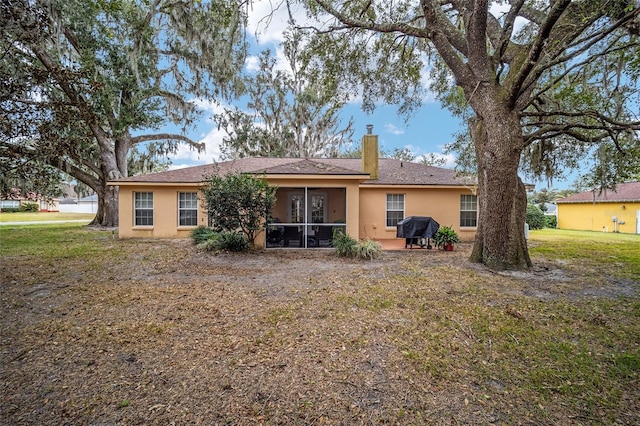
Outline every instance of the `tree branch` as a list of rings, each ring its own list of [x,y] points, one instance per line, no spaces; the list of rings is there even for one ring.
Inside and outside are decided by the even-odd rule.
[[[184,142],[188,145],[194,148],[199,152],[203,152],[205,148],[205,144],[197,142],[186,136],[178,134],[162,133],[161,134],[157,134],[139,135],[131,138],[132,145],[150,141],[171,140],[175,140],[179,141]]]

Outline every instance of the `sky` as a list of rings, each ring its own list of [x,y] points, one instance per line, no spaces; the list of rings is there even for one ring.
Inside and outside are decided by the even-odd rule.
[[[432,153],[447,160],[444,167],[453,168],[455,164],[455,157],[443,153],[444,146],[455,139],[454,134],[464,130],[464,123],[454,117],[431,96],[423,101],[423,106],[408,118],[398,115],[396,106],[379,105],[371,115],[363,112],[360,104],[357,100],[345,106],[340,115],[345,125],[352,116],[354,121],[354,142],[358,143],[366,132],[366,125],[373,124],[373,134],[378,135],[381,149],[388,152],[398,149],[408,148],[417,158]],[[172,169],[210,163],[220,160],[220,145],[225,135],[223,131],[218,129],[211,116],[222,111],[223,106],[200,100],[193,100],[204,112],[202,119],[188,135],[193,139],[204,143],[206,147],[205,152],[198,153],[186,146],[181,146],[176,154],[171,157]],[[268,22],[263,18],[269,15],[272,2],[268,0],[259,0],[254,2],[249,15],[249,28],[247,34],[253,42],[252,49],[255,55],[260,51],[269,48],[277,53],[283,32],[286,28],[288,16],[285,10],[278,10]],[[558,189],[568,188],[575,181],[575,177],[566,181],[554,181],[552,187]],[[246,60],[246,67],[249,71],[256,62],[256,56],[251,56]],[[291,11],[299,19],[304,19],[304,12],[300,9]],[[536,182],[536,190],[549,186],[546,182]],[[242,103],[236,104],[242,108]],[[283,62],[282,67],[287,68]]]

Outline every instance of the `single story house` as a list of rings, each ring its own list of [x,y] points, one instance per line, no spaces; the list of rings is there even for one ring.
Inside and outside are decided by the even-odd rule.
[[[0,200],[0,212],[4,209],[16,209],[20,208],[24,204],[38,204],[38,211],[43,212],[59,212],[59,202],[57,199],[47,200],[35,200],[19,197],[21,198],[16,198],[4,199]]]
[[[558,229],[564,229],[583,230],[640,234],[640,182],[619,183],[614,190],[593,190],[571,195],[556,201],[558,208]]]
[[[164,238],[185,237],[198,225],[207,225],[207,215],[202,206],[199,189],[208,176],[233,172],[248,173],[263,177],[272,185],[277,186],[277,202],[272,212],[274,223],[269,224],[257,243],[265,247],[327,247],[333,231],[339,227],[355,238],[381,240],[396,238],[397,222],[408,216],[431,216],[441,225],[452,225],[463,241],[475,238],[478,213],[475,181],[459,176],[452,170],[393,159],[378,158],[378,137],[369,131],[362,139],[362,159],[328,158],[245,158],[217,163],[119,179],[109,184],[119,186],[119,238],[152,237]]]
[[[98,194],[93,194],[79,199],[73,198],[65,198],[59,202],[59,211],[63,213],[97,213],[98,205]]]

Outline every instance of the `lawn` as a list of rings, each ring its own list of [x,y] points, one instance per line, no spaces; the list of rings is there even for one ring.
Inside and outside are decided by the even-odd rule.
[[[66,221],[85,220],[88,222],[92,220],[96,214],[77,213],[43,212],[18,212],[12,213],[2,212],[0,215],[0,223],[13,222],[31,222],[54,221]]]
[[[203,253],[184,240],[118,240],[111,231],[97,231],[75,224],[0,227],[0,271],[2,330],[0,417],[8,424],[500,424],[640,424],[640,266],[634,253],[640,253],[640,237],[547,230],[530,232],[530,250],[535,266],[528,272],[496,273],[467,261],[472,246],[462,243],[456,251],[420,250],[384,253],[382,259],[367,262],[338,259],[332,251],[277,250],[243,255]]]

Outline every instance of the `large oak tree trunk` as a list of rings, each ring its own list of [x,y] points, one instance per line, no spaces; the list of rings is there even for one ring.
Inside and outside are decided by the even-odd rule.
[[[101,167],[102,179],[100,179],[100,186],[96,191],[98,195],[98,209],[95,219],[89,224],[110,227],[117,227],[119,222],[118,199],[118,188],[114,186],[108,186],[107,182],[127,175],[127,170],[126,155],[122,154],[123,149],[113,149],[110,139],[103,132],[95,132],[96,138],[102,148],[100,157],[102,163]]]
[[[104,185],[97,191],[98,197],[98,208],[96,216],[90,224],[91,225],[96,225],[108,227],[117,227],[119,222],[118,221],[118,187]]]
[[[503,113],[484,115],[484,120],[478,119],[473,123],[471,132],[477,156],[479,214],[476,238],[471,260],[497,270],[512,270],[525,269],[532,266],[528,253],[524,232],[524,226],[526,211],[526,194],[524,186],[517,174],[519,165],[522,144],[516,142],[518,138],[522,139],[520,123],[516,115]],[[494,121],[490,124],[487,120]]]

